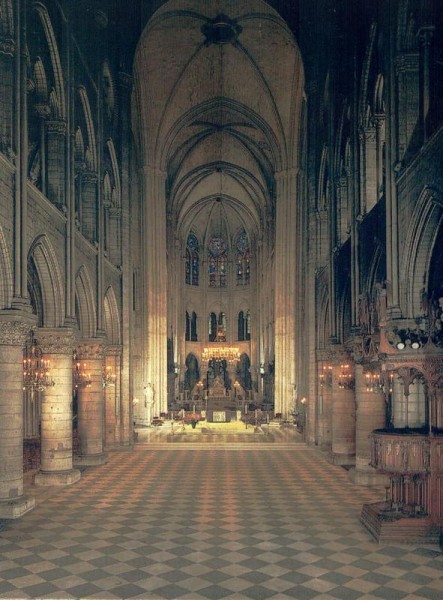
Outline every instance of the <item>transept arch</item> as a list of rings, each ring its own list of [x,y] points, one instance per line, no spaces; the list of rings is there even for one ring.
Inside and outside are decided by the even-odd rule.
[[[437,233],[443,222],[443,194],[438,190],[426,186],[421,192],[412,214],[402,253],[400,268],[400,277],[402,293],[401,297],[404,316],[410,318],[420,315],[423,291],[427,292],[431,258]]]

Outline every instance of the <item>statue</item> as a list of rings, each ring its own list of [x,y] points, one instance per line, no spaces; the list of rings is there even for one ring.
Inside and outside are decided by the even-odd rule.
[[[429,313],[429,307],[430,309],[429,303],[429,299],[428,294],[425,288],[422,288],[420,298],[420,306],[422,313],[423,317],[427,317]]]
[[[148,383],[144,389],[145,401],[146,415],[146,419],[149,427],[151,425],[152,419],[152,410],[155,403],[154,394],[154,387],[152,383]]]

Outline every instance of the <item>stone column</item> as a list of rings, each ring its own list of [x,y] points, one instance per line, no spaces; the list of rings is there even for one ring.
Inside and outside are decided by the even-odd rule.
[[[386,406],[384,393],[381,391],[372,392],[367,390],[366,381],[366,377],[362,365],[356,363],[355,368],[356,423],[356,448],[355,469],[350,470],[350,477],[353,482],[360,485],[388,485],[390,479],[382,475],[369,465],[370,459],[370,450],[369,435],[375,429],[383,428],[385,424]]]
[[[165,194],[166,174],[160,170],[150,166],[143,169],[144,235],[144,278],[146,309],[146,327],[144,360],[145,386],[149,383],[154,384],[155,404],[157,414],[167,411],[167,274],[166,229],[166,208]],[[148,417],[146,408],[142,406],[140,422],[147,423]]]
[[[73,469],[72,437],[72,397],[73,393],[72,370],[72,355],[74,344],[73,331],[69,328],[43,328],[35,330],[35,338],[41,349],[43,360],[50,360],[50,373],[55,383],[54,387],[46,387],[42,404],[41,427],[41,470],[36,474],[34,484],[40,486],[67,485],[75,483],[80,479],[80,471]]]
[[[316,442],[320,448],[331,451],[332,439],[332,368],[327,364],[320,363],[318,367],[318,384],[317,409],[316,413],[317,423],[317,433]]]
[[[355,404],[354,389],[346,388],[340,388],[338,385],[338,377],[340,369],[340,365],[335,365],[333,369],[332,386],[332,450],[331,459],[333,464],[342,465],[354,464],[355,460]]]
[[[4,30],[0,34],[0,125],[0,151],[7,155],[11,155],[12,149],[12,125],[13,121],[12,117],[14,90],[14,61],[15,49],[13,25],[11,20],[11,30],[8,32]]]
[[[91,242],[97,241],[97,175],[93,172],[89,171],[82,174],[82,180],[81,214],[81,227],[83,235]]]
[[[104,392],[102,375],[104,352],[104,344],[102,340],[90,339],[81,341],[77,346],[77,357],[85,367],[91,379],[90,385],[78,387],[78,429],[80,453],[75,462],[79,464],[91,466],[100,465],[107,462],[107,458],[103,451],[104,429]]]
[[[132,444],[132,428],[130,427],[132,415],[129,403],[125,402],[122,394],[121,377],[122,347],[119,345],[111,345],[106,348],[105,366],[111,368],[111,372],[115,374],[115,385],[104,388],[105,418],[105,444],[107,448],[126,446]]]
[[[30,327],[28,323],[17,321],[7,321],[0,317],[0,368],[1,372],[0,401],[0,518],[7,519],[13,519],[18,518],[33,508],[35,504],[34,498],[24,496],[23,491],[23,349]]]
[[[293,234],[297,223],[296,211],[297,203],[297,177],[298,171],[294,168],[276,174],[277,206],[275,245],[275,398],[275,412],[280,413],[287,419],[296,381],[295,344],[296,265],[297,249],[297,236]]]

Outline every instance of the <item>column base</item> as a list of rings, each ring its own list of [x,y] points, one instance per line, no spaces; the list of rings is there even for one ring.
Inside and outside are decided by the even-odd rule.
[[[353,465],[355,465],[355,455],[349,454],[342,454],[331,452],[329,455],[329,459],[332,464],[340,466]]]
[[[132,442],[132,443],[128,441],[129,442],[114,442],[106,444],[105,449],[108,452],[114,452],[122,450],[132,450],[134,446],[134,442]]]
[[[390,485],[390,481],[389,477],[380,473],[372,468],[363,469],[357,468],[351,468],[349,471],[349,477],[351,481],[357,485],[380,487],[386,488]]]
[[[34,478],[34,485],[39,486],[58,486],[71,485],[75,483],[80,480],[81,476],[80,471],[76,469],[72,469],[72,470],[60,472],[45,472],[41,471],[36,474]]]
[[[104,453],[93,455],[79,455],[75,456],[74,461],[74,465],[89,466],[99,466],[107,463],[108,459],[107,455]]]
[[[35,507],[35,498],[23,496],[16,499],[4,501],[0,501],[0,518],[5,519],[15,519],[19,518],[23,515],[31,510]]]

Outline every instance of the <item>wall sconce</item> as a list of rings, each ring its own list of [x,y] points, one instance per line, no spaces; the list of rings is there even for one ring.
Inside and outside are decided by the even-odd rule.
[[[333,367],[330,365],[325,365],[327,366],[323,366],[323,371],[319,374],[320,386],[321,388],[326,387],[331,388],[332,386],[332,371]]]
[[[74,388],[77,389],[80,387],[90,387],[92,382],[90,373],[87,371],[87,367],[86,363],[82,363],[78,360],[75,352],[74,351],[73,360],[73,380]]]
[[[263,377],[265,373],[265,367],[264,363],[260,363],[260,366],[259,371],[261,376]]]
[[[353,374],[349,371],[350,365],[348,364],[340,364],[341,371],[338,378],[338,387],[342,389],[354,389],[354,381]]]
[[[366,391],[369,392],[377,393],[384,390],[384,383],[382,378],[379,373],[372,371],[368,371],[370,372],[365,373],[366,383]]]
[[[112,367],[108,365],[103,367],[102,375],[103,385],[104,388],[115,386],[116,382],[116,375],[113,371]]]
[[[42,351],[38,346],[36,341],[33,339],[30,345],[25,348],[23,363],[23,390],[35,390],[41,392],[45,391],[46,388],[53,387],[55,383],[50,374],[50,359],[42,359]]]

